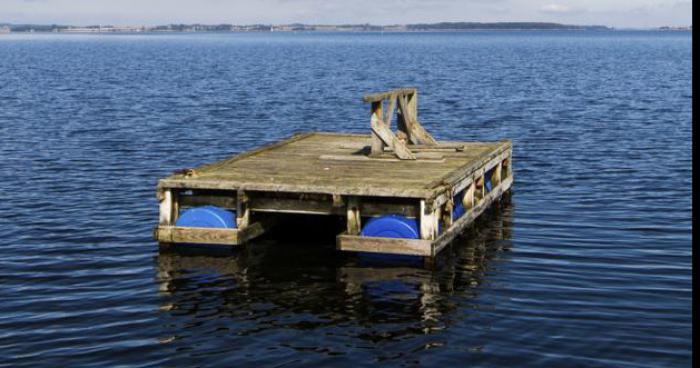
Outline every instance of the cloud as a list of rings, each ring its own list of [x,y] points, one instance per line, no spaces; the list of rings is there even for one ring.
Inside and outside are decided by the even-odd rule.
[[[540,10],[545,13],[558,14],[568,14],[573,13],[578,11],[574,8],[570,6],[562,4],[554,3],[549,3],[551,4],[546,4],[541,7]]]

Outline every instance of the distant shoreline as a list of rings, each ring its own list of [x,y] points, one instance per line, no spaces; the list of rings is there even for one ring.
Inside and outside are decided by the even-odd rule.
[[[594,25],[569,25],[556,23],[536,22],[506,22],[486,23],[464,22],[443,22],[441,23],[430,23],[395,25],[349,24],[338,25],[304,24],[299,23],[287,24],[254,24],[248,25],[216,24],[212,25],[202,24],[174,24],[150,26],[146,25],[95,25],[83,26],[48,24],[20,24],[0,23],[0,32],[9,33],[41,32],[66,33],[107,33],[111,32],[130,33],[155,32],[298,32],[404,32],[439,31],[472,31],[505,30],[610,30],[610,27]]]
[[[0,23],[0,34],[17,33],[172,33],[226,33],[231,32],[238,33],[261,32],[340,32],[458,32],[481,31],[594,31],[633,30],[692,31],[692,26],[684,27],[664,27],[645,29],[621,29],[600,25],[570,25],[557,23],[537,22],[501,22],[489,23],[467,22],[441,22],[398,25],[382,25],[360,24],[328,25],[304,24],[299,23],[275,25],[269,24],[236,25],[228,24],[174,24],[150,26],[142,25],[131,26],[117,25],[97,25],[81,26],[48,24],[20,24]]]

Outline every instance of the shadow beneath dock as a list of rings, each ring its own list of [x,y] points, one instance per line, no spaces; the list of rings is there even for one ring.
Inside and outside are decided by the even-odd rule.
[[[368,265],[355,255],[336,252],[334,243],[328,243],[326,234],[319,234],[318,239],[311,239],[306,233],[303,239],[283,239],[267,236],[235,251],[222,252],[206,248],[175,247],[162,250],[156,258],[158,284],[166,325],[173,336],[163,337],[174,344],[194,336],[208,341],[216,336],[241,343],[235,336],[277,334],[274,344],[293,349],[304,349],[303,338],[296,333],[302,331],[324,334],[342,330],[344,334],[351,333],[356,345],[396,339],[408,335],[421,335],[448,328],[454,319],[452,313],[472,306],[455,304],[454,295],[461,295],[459,304],[470,303],[479,293],[480,285],[507,262],[510,245],[513,205],[502,205],[488,211],[478,221],[441,253],[435,268],[377,265]],[[316,226],[311,228],[334,231],[332,224],[323,224],[324,228]],[[328,341],[329,349],[345,349]]]

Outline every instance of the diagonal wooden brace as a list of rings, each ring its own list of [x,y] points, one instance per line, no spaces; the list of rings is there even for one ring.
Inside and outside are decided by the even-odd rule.
[[[438,145],[436,141],[421,125],[412,111],[408,108],[408,104],[406,100],[406,96],[398,96],[399,106],[404,122],[405,132],[410,142],[413,144]]]
[[[374,136],[378,138],[395,153],[398,158],[406,160],[415,160],[416,158],[414,154],[410,150],[403,141],[401,141],[381,119],[374,114],[373,113],[371,120],[371,128]]]

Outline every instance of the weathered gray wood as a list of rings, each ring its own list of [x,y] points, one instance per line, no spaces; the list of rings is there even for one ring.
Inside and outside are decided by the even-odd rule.
[[[373,115],[373,118],[371,122],[372,131],[382,140],[384,144],[394,151],[399,159],[411,160],[415,160],[416,158],[414,154],[406,147],[405,143],[399,140],[394,134],[385,124],[385,123]],[[381,152],[383,153],[383,147]]]
[[[250,200],[250,210],[253,212],[276,213],[304,214],[315,215],[346,215],[346,208],[344,203],[342,207],[335,206],[332,200],[323,200],[292,198],[257,197]],[[367,199],[359,202],[359,209],[362,216],[369,217],[379,216],[387,214],[399,214],[411,218],[416,218],[419,212],[417,201],[413,204],[405,203],[387,203],[379,201],[375,199]]]
[[[501,184],[497,186],[489,193],[485,196],[484,200],[467,212],[455,222],[434,240],[424,239],[399,239],[353,236],[346,233],[342,234],[337,237],[337,245],[338,249],[344,251],[369,252],[434,257],[482,213],[499,198],[512,186],[512,177],[508,177],[503,180]]]
[[[159,191],[159,224],[163,226],[171,225],[174,223],[173,212],[174,209],[173,204],[173,190],[169,189],[164,189],[166,190]]]
[[[406,198],[429,198],[438,196],[462,182],[473,172],[498,155],[509,158],[510,142],[492,143],[470,142],[449,142],[467,147],[463,152],[454,152],[444,155],[444,161],[423,165],[424,160],[366,160],[360,161],[320,160],[321,155],[338,156],[357,156],[356,150],[343,147],[367,147],[370,143],[370,135],[344,134],[326,134],[308,135],[302,139],[297,136],[295,141],[245,158],[234,160],[229,159],[210,166],[217,168],[201,171],[197,177],[185,177],[181,175],[174,175],[159,182],[159,189],[179,189],[235,191],[241,189],[248,191],[325,194]]]
[[[371,151],[371,155],[375,156],[381,154],[383,150],[386,145],[382,140],[377,134],[372,134]],[[370,119],[370,123],[375,120],[382,116],[383,102],[380,100],[372,103]]]
[[[397,96],[416,94],[416,88],[403,88],[401,89],[397,89],[390,91],[381,93],[371,94],[363,96],[363,102],[368,103],[380,101],[389,99],[394,98]]]
[[[319,156],[319,160],[340,161],[366,161],[370,160],[393,161],[402,161],[406,159],[398,158],[393,154],[388,154],[385,150],[385,153],[377,156],[369,157],[362,155],[323,155]],[[441,163],[445,162],[444,156],[438,153],[432,152],[418,152],[414,154],[416,160],[420,160],[423,163]]]
[[[416,116],[408,105],[405,98],[399,98],[399,108],[401,109],[407,136],[408,136],[410,141],[414,144],[437,145],[437,141],[424,129],[418,121]]]
[[[440,235],[432,244],[432,256],[435,256],[481,214],[496,200],[501,197],[503,193],[510,189],[512,185],[513,179],[511,176],[502,181],[502,183],[496,187],[484,197],[484,199],[470,210],[465,212],[465,214],[452,224],[453,225]]]
[[[235,210],[237,206],[236,192],[232,191],[227,195],[201,194],[183,195],[179,195],[179,205],[181,209],[209,205],[220,207],[226,209]]]
[[[415,239],[400,239],[386,238],[355,236],[346,234],[342,234],[336,237],[337,248],[342,251],[363,252],[411,255],[428,256],[432,254],[431,244],[431,240]]]
[[[465,147],[464,145],[445,145],[441,144],[435,145],[421,145],[412,144],[406,146],[410,151],[415,153],[419,152],[448,151],[448,152],[453,151],[464,151]],[[384,147],[385,152],[388,151],[388,147]]]
[[[240,245],[264,233],[266,228],[262,223],[256,222],[243,229],[198,228],[190,227],[180,227],[163,225],[156,228],[154,232],[154,236],[157,241],[165,243],[183,243],[202,244],[225,245]]]
[[[393,116],[396,106],[396,99],[392,98],[390,101],[388,110],[385,114],[383,119],[387,127],[391,129],[391,125]]]
[[[495,186],[501,183],[502,179],[502,162],[499,162],[497,166],[494,168],[494,172],[492,178],[493,185]]]

